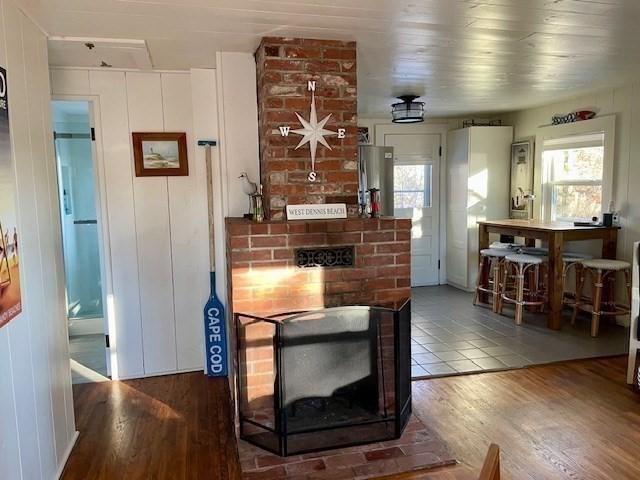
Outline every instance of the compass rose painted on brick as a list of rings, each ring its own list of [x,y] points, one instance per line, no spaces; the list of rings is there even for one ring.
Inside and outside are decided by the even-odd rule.
[[[315,97],[316,81],[308,81],[307,88],[312,94],[309,122],[296,112],[296,115],[303,128],[293,130],[288,126],[279,126],[280,133],[284,137],[288,137],[290,132],[303,137],[295,148],[296,150],[309,143],[311,158],[311,171],[308,176],[308,180],[312,182],[316,180],[315,163],[318,144],[321,144],[330,150],[332,149],[324,137],[331,136],[337,136],[337,138],[342,139],[346,137],[346,129],[342,128],[338,128],[335,132],[324,128],[331,116],[331,113],[318,122],[317,112],[315,104]]]

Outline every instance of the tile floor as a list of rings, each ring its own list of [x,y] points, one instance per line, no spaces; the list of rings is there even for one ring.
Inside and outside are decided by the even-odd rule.
[[[526,312],[523,326],[514,325],[512,308],[506,307],[503,316],[495,314],[488,308],[472,305],[472,294],[448,286],[413,288],[412,296],[412,377],[419,378],[522,367],[559,361],[623,354],[627,353],[628,329],[604,321],[598,338],[592,339],[589,332],[590,318],[586,316],[579,317],[575,327],[570,325],[569,312],[565,311],[565,320],[560,331],[552,331],[546,328],[546,315]]]
[[[97,335],[82,335],[70,337],[69,342],[70,355],[71,359],[72,381],[73,384],[108,380],[107,375],[105,340],[104,335],[99,334]]]

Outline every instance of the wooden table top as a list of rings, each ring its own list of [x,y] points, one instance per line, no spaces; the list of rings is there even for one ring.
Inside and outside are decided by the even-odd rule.
[[[540,231],[557,232],[581,231],[602,230],[611,230],[620,228],[618,227],[607,227],[594,225],[592,226],[576,226],[569,222],[550,222],[537,220],[505,219],[503,220],[494,220],[478,221],[478,225],[485,225],[497,227],[505,227]]]

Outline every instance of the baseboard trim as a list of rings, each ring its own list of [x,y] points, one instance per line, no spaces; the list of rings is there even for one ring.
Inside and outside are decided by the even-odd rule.
[[[58,480],[61,478],[65,468],[68,460],[75,445],[79,436],[79,431],[75,431],[74,435],[67,448],[63,456],[63,458],[56,476]]]
[[[187,373],[200,372],[206,373],[202,366],[198,368],[191,368],[161,372],[152,373],[127,376],[120,376],[117,380],[121,381],[148,378],[171,375],[183,374]]]

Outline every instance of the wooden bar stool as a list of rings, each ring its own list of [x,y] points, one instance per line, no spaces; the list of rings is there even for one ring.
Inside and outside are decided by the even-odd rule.
[[[586,311],[592,313],[591,336],[595,338],[598,334],[601,316],[615,316],[630,315],[632,298],[631,293],[631,264],[625,261],[601,259],[581,260],[583,268],[576,294],[576,300],[573,306],[572,324],[574,324],[579,310]],[[615,277],[618,272],[622,272],[625,276],[628,305],[618,305],[615,301]],[[591,302],[585,302],[582,297],[586,275],[591,276],[592,288]],[[605,282],[609,283],[611,299],[603,302],[603,293]],[[606,310],[602,307],[610,307]]]
[[[477,281],[473,301],[473,305],[477,305],[480,299],[482,293],[490,294],[491,298],[492,311],[497,312],[500,295],[500,286],[502,281],[501,274],[503,261],[505,257],[513,252],[508,249],[494,248],[480,250],[480,257]],[[484,282],[486,268],[490,269],[487,283]]]
[[[539,278],[539,268],[547,263],[546,257],[523,254],[510,254],[505,257],[502,278],[504,279],[503,284],[503,290],[498,308],[498,313],[502,313],[503,306],[504,302],[515,304],[515,321],[517,325],[521,325],[523,320],[523,310],[525,306],[535,306],[544,307],[547,303],[545,290],[540,291]],[[532,272],[534,279],[529,286],[528,295],[528,300],[525,300],[525,278],[529,272]],[[509,278],[515,278],[515,284],[510,291],[508,283]]]

